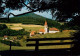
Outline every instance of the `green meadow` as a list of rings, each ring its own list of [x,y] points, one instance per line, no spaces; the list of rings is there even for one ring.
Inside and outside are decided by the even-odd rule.
[[[41,29],[44,29],[44,26],[38,25],[30,25],[26,24],[26,25],[19,23],[13,23],[9,24],[11,23],[6,23],[7,27],[11,29],[16,30],[25,29],[25,31],[32,32],[30,31],[34,31],[38,32],[40,28]],[[5,24],[4,22],[3,24]]]
[[[69,30],[71,31],[66,31],[55,33],[49,33],[42,35],[38,34],[30,38],[55,38],[68,37],[72,37],[72,34],[70,34],[77,31],[73,30]]]
[[[63,37],[61,38],[68,37],[72,37],[70,33],[75,32],[77,31],[71,30],[69,31],[65,31],[57,33],[51,34],[49,33],[41,35],[40,34],[36,34],[35,36],[29,38],[58,38],[56,37],[60,38]],[[34,41],[32,42],[26,42],[25,40],[25,43],[23,37],[20,41],[19,39],[19,44],[20,42],[21,46],[12,46],[12,48],[10,49],[15,50],[22,50],[35,49],[35,47],[29,47],[25,45],[31,43],[36,43]],[[40,46],[39,49],[53,49],[66,48],[70,48],[72,46],[70,45],[57,45],[53,46]],[[64,40],[62,41],[58,40],[56,41],[40,41],[40,43],[55,43],[53,42],[57,43],[64,42],[70,42],[74,40],[69,41],[71,40]],[[0,51],[9,50],[10,46],[3,43],[0,43]],[[0,39],[1,41],[3,37],[1,37]],[[35,29],[37,28],[33,29],[36,31]],[[27,29],[27,28],[26,27],[26,29]]]

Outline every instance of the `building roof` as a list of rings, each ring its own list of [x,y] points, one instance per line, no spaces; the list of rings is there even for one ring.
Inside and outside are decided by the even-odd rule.
[[[50,31],[59,31],[59,29],[55,28],[50,28]]]
[[[40,29],[39,32],[45,32],[45,30],[44,29]]]
[[[4,34],[4,38],[7,38],[9,36],[5,35]]]
[[[35,31],[33,31],[29,34],[34,35],[35,35]]]
[[[47,21],[46,20],[44,25],[46,26],[47,25]]]

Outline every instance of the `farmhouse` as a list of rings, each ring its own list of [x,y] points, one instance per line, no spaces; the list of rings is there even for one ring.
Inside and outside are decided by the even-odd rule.
[[[35,31],[33,31],[30,33],[30,37],[34,36],[35,35]]]
[[[8,36],[6,34],[3,39],[3,40],[7,40],[8,38]]]
[[[59,29],[55,28],[50,28],[49,31],[49,33],[54,33],[59,32]]]

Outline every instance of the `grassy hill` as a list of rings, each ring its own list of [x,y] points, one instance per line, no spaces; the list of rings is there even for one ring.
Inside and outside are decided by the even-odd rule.
[[[32,13],[28,13],[30,14],[26,14],[21,16],[10,18],[10,22],[8,23],[17,23],[30,24],[40,25],[44,25],[45,19],[48,23],[49,28],[50,27],[54,27],[53,26],[58,28],[60,25],[58,22],[51,19],[46,18],[39,15]]]
[[[34,13],[30,13],[20,16],[17,17],[22,17],[26,16],[31,17],[40,18],[44,18],[45,20],[45,17],[43,17]],[[48,18],[47,17],[47,19],[48,19]]]

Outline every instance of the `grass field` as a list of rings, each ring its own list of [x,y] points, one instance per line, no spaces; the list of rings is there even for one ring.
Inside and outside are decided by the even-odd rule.
[[[24,30],[29,32],[32,31],[37,31],[38,33],[39,29],[44,28],[44,26],[38,25],[23,25],[20,23],[16,24],[14,23],[10,24],[8,23],[4,23],[9,27],[7,28],[11,28],[15,30],[26,29]],[[66,31],[55,33],[49,34],[51,33],[43,34],[44,35],[37,34],[34,36],[29,38],[58,38],[56,37],[60,38],[63,37],[61,38],[67,37],[71,37],[73,36],[69,33],[74,32],[76,31],[73,30],[69,30],[71,31]],[[23,50],[34,49],[36,47],[30,47],[26,46],[26,44],[31,43],[36,43],[34,42],[22,42],[20,39],[20,42],[21,46],[12,46],[12,50]],[[71,45],[56,45],[54,46],[40,46],[39,49],[53,49],[66,48],[70,48]],[[9,48],[9,45],[8,45],[1,43],[0,44],[0,51],[9,50],[10,46]],[[62,41],[58,40],[56,41],[40,41],[40,43],[55,43],[53,42],[57,43],[60,43]],[[73,40],[69,41],[71,40],[65,40],[62,42],[71,42]],[[0,37],[0,40],[2,40],[2,37]],[[32,28],[32,26],[33,26],[33,27]]]
[[[61,37],[59,38],[63,37],[61,38],[67,37],[71,37],[70,33],[72,32],[76,32],[73,30],[71,31],[65,31],[53,34],[49,34],[41,35],[37,35],[30,38],[54,38]],[[23,43],[25,42],[21,42],[19,43],[23,45],[21,46],[12,46],[12,50],[22,50],[35,49],[35,47],[29,47],[25,45],[31,43],[36,43],[34,41],[32,42],[27,42]],[[70,48],[72,46],[70,45],[57,45],[53,46],[40,46],[39,49],[53,49],[66,48]],[[9,50],[10,46],[9,48],[9,45],[8,45],[1,43],[0,44],[0,51]],[[58,40],[56,41],[40,41],[40,43],[59,43],[62,41]],[[70,42],[74,40],[72,40],[63,40],[62,42]],[[2,39],[1,37],[0,39]]]
[[[31,32],[29,31],[34,31],[38,32],[40,28],[41,29],[45,27],[44,26],[38,25],[26,25],[19,23],[0,23],[1,24],[5,24],[9,27],[8,28],[15,30],[25,29],[25,31]]]
[[[57,38],[61,37],[59,38],[64,37],[72,37],[71,33],[75,32],[75,30],[70,30],[72,31],[66,31],[55,33],[48,33],[44,35],[45,34],[42,35],[38,34],[30,38],[55,38],[59,37]]]

